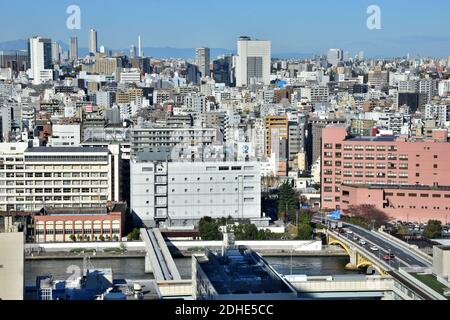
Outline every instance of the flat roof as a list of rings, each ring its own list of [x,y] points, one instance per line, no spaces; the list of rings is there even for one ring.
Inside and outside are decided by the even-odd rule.
[[[52,153],[70,153],[68,152],[77,153],[94,153],[109,152],[109,149],[106,147],[32,147],[25,150],[26,153],[41,153],[45,152]]]
[[[347,141],[351,141],[372,142],[391,142],[396,141],[397,137],[393,135],[388,135],[386,136],[374,136],[376,137],[368,136],[363,136],[351,137],[345,140]]]
[[[200,257],[196,257],[200,266],[219,295],[233,294],[251,294],[274,293],[293,293],[292,289],[277,275],[261,257],[254,252],[246,248],[228,250],[224,256],[208,251],[206,256]]]
[[[345,186],[357,188],[378,189],[386,189],[411,190],[444,191],[450,191],[450,186],[437,186],[415,185],[388,185],[374,184],[370,185],[362,184],[364,185],[348,184],[343,184],[343,186]]]

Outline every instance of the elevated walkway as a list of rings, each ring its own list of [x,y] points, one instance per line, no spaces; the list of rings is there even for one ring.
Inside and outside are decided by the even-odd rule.
[[[145,273],[153,273],[156,281],[173,280],[180,281],[181,277],[173,259],[159,229],[146,229],[144,228],[140,230],[142,240],[144,241],[145,247],[147,253],[145,259]]]

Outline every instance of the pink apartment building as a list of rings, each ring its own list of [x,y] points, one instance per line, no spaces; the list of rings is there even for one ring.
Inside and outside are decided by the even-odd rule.
[[[354,137],[349,135],[346,127],[340,126],[331,126],[323,129],[322,136],[322,208],[346,210],[351,205],[372,204],[383,210],[393,219],[408,221],[420,221],[424,222],[430,219],[437,219],[447,223],[447,218],[450,214],[450,144],[447,138],[448,134],[447,130],[434,130],[432,138],[392,136]]]

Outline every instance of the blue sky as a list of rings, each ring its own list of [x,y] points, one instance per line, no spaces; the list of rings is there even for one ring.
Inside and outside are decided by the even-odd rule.
[[[79,36],[80,47],[87,47],[87,35],[90,28],[97,28],[99,35],[99,44],[111,48],[126,48],[135,43],[138,34],[142,35],[145,47],[169,47],[188,48],[203,46],[218,48],[235,49],[237,36],[243,35],[272,40],[273,52],[321,53],[332,47],[340,47],[356,54],[361,49],[369,56],[382,56],[413,54],[443,56],[450,56],[450,20],[448,16],[450,5],[449,0],[429,0],[425,1],[407,0],[288,0],[281,1],[263,0],[96,0],[16,0],[12,1],[0,1],[0,42],[27,38],[33,35],[40,35],[67,42],[70,36]],[[81,30],[74,31],[66,29],[66,8],[73,3],[81,7]],[[372,4],[380,5],[382,15],[382,30],[367,30],[367,7]]]

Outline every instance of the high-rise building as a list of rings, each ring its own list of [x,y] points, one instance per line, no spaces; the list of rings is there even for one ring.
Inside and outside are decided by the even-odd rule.
[[[98,52],[97,32],[95,29],[91,29],[89,33],[89,50],[90,54],[94,54]]]
[[[248,37],[240,37],[237,43],[237,49],[238,55],[236,58],[236,85],[240,87],[244,86],[248,86],[252,84],[263,83],[266,85],[270,85],[271,63],[271,41],[256,40],[252,40]]]
[[[137,54],[136,50],[136,46],[135,45],[131,45],[130,50],[130,57],[131,59],[135,58]]]
[[[233,57],[230,55],[229,55],[221,57],[213,62],[213,76],[216,83],[223,83],[230,87],[234,84],[233,73],[232,69],[233,65]]]
[[[78,59],[78,38],[76,37],[71,37],[70,40],[70,60],[72,60],[73,61]]]
[[[61,49],[60,45],[56,42],[52,42],[51,51],[52,49],[52,64],[55,65],[59,64],[61,59]]]
[[[140,59],[143,55],[142,48],[142,40],[140,34],[138,37],[138,56]]]
[[[29,39],[28,49],[30,57],[30,61],[31,75],[34,84],[39,84],[46,81],[53,79],[52,52],[52,43],[51,39],[47,39],[39,37],[34,37]]]
[[[11,68],[13,72],[25,71],[27,70],[27,66],[29,59],[29,57],[28,52],[24,51],[0,51],[0,68]]]
[[[331,49],[328,51],[327,58],[327,62],[333,66],[338,66],[339,62],[343,61],[343,51],[340,49]]]
[[[205,47],[201,48],[197,48],[196,51],[196,62],[199,68],[200,74],[201,72],[202,77],[206,77],[210,76],[210,49]]]

